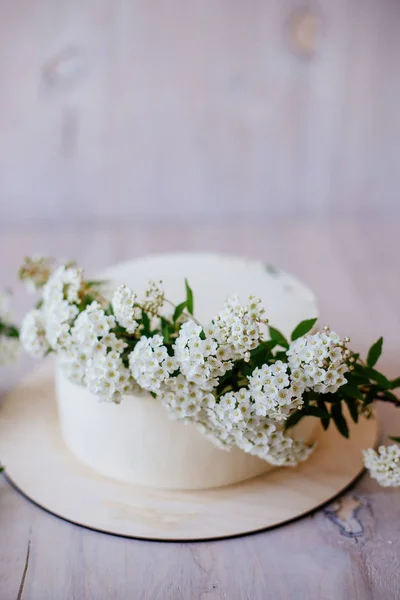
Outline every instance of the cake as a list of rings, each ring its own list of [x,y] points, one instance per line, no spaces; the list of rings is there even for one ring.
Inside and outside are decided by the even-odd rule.
[[[268,463],[237,448],[233,448],[228,452],[217,447],[193,425],[170,420],[163,406],[149,394],[143,396],[127,395],[120,404],[102,402],[88,390],[68,380],[58,365],[56,371],[56,393],[60,425],[63,438],[70,451],[81,461],[100,474],[128,483],[158,488],[187,490],[211,488],[235,484],[266,472],[273,467]],[[211,254],[196,254],[182,253],[149,256],[122,263],[107,269],[99,275],[113,286],[123,283],[139,291],[145,288],[149,279],[162,280],[166,297],[174,303],[180,303],[185,291],[185,276],[189,279],[195,298],[195,314],[200,323],[207,323],[219,311],[227,296],[234,293],[245,299],[251,294],[261,298],[266,308],[269,320],[287,336],[301,320],[317,316],[316,300],[310,289],[293,277],[261,262]],[[294,429],[294,435],[312,442],[316,420],[304,418]]]

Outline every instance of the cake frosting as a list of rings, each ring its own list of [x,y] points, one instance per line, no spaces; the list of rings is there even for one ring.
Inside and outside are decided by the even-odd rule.
[[[273,467],[267,463],[236,448],[226,451],[219,449],[196,429],[195,425],[170,420],[163,406],[149,395],[141,396],[126,395],[119,405],[101,401],[86,389],[68,381],[57,366],[56,371],[57,401],[62,435],[69,449],[85,464],[101,474],[129,483],[168,489],[203,489],[233,484],[266,472]],[[103,278],[109,280],[112,286],[124,283],[139,292],[145,288],[149,279],[162,280],[166,297],[174,303],[180,303],[185,296],[184,279],[188,279],[194,292],[196,318],[205,325],[220,310],[227,296],[237,294],[245,301],[250,294],[261,297],[271,323],[288,336],[301,320],[317,316],[316,300],[310,289],[292,276],[257,261],[210,254],[197,254],[181,253],[149,256],[122,263],[107,269],[99,275]],[[295,435],[311,442],[315,428],[315,419],[304,419],[294,430]]]

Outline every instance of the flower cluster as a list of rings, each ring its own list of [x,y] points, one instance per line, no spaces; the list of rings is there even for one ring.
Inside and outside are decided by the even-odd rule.
[[[293,409],[300,408],[303,402],[302,396],[305,386],[295,378],[288,371],[289,365],[280,361],[276,361],[273,365],[269,366],[265,364],[260,368],[255,369],[249,379],[249,389],[251,397],[254,402],[254,406],[255,414],[260,417],[267,417],[272,418],[278,421],[285,421]]]
[[[231,355],[225,344],[221,345],[210,335],[205,334],[201,325],[197,325],[193,320],[188,320],[181,326],[179,335],[173,347],[177,363],[181,372],[186,378],[190,382],[194,383],[203,389],[209,391],[218,385],[219,377],[225,374],[233,366],[233,362],[229,359]],[[212,325],[207,331],[212,331]]]
[[[145,291],[144,299],[142,303],[142,307],[145,312],[152,316],[156,316],[163,305],[165,300],[164,292],[161,286],[162,282],[161,281],[157,284],[156,282],[150,280],[148,286],[148,287]]]
[[[44,356],[51,350],[56,351],[63,350],[67,343],[70,327],[79,312],[76,304],[79,300],[79,292],[82,285],[82,271],[74,267],[60,266],[51,276],[43,286],[42,300],[39,308],[34,309],[26,315],[21,325],[21,341],[24,347],[29,353],[38,358]]]
[[[326,327],[323,332],[318,332],[312,335],[306,335],[292,342],[287,353],[288,364],[292,372],[292,377],[302,389],[312,390],[321,394],[330,393],[335,393],[340,387],[346,383],[344,376],[349,370],[348,362],[351,354],[346,347],[347,339],[342,341],[337,334]]]
[[[50,346],[46,338],[45,321],[43,312],[35,308],[26,315],[21,325],[20,337],[21,343],[24,348],[29,354],[35,358],[43,358],[50,350]]]
[[[32,257],[26,257],[25,261],[19,270],[19,277],[26,285],[28,292],[33,293],[35,292],[44,286],[50,277],[52,270],[52,263],[51,259],[39,256],[34,256]]]
[[[129,356],[129,365],[133,376],[138,385],[144,389],[154,393],[158,392],[163,384],[168,380],[177,367],[176,359],[169,356],[166,348],[163,344],[163,338],[159,334],[149,338],[142,336]]]
[[[126,329],[129,334],[134,334],[139,325],[138,321],[135,319],[140,319],[141,315],[140,307],[135,306],[137,298],[136,294],[126,286],[121,284],[114,293],[112,300],[112,306],[114,315],[116,320],[121,327]]]
[[[224,309],[216,316],[213,322],[209,327],[207,333],[216,339],[225,352],[226,357],[234,359],[241,358],[248,361],[250,357],[250,351],[256,348],[264,333],[262,326],[267,324],[268,320],[264,317],[265,311],[261,304],[261,299],[250,296],[248,305],[242,305],[238,296],[234,295],[227,299]]]
[[[170,378],[161,396],[162,402],[166,408],[171,419],[179,419],[188,422],[193,421],[198,422],[205,409],[215,403],[215,399],[214,395],[203,390],[196,384],[187,380],[182,374],[176,377]]]
[[[378,481],[379,484],[385,487],[393,486],[394,487],[400,486],[400,447],[394,444],[388,447],[380,446],[377,451],[369,449],[363,451],[365,467],[369,470],[371,476]]]

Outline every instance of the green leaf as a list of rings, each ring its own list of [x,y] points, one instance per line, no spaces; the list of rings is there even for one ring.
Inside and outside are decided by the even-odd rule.
[[[397,406],[400,406],[400,400],[396,395],[391,392],[387,390],[386,389],[383,393],[385,399],[391,402]]]
[[[350,385],[366,385],[370,384],[370,379],[365,374],[358,372],[354,371],[350,371],[352,372],[346,373],[345,377]],[[361,368],[364,369],[364,367]]]
[[[384,337],[380,337],[371,347],[369,350],[367,358],[367,363],[368,367],[374,367],[374,366],[377,362],[382,352],[383,338]]]
[[[357,385],[346,384],[340,388],[340,392],[347,398],[355,399],[364,400],[364,396],[357,386]]]
[[[347,405],[351,416],[354,422],[357,423],[358,421],[359,416],[357,403],[355,399],[350,397],[344,398]]]
[[[367,406],[371,404],[377,399],[377,395],[378,391],[377,387],[373,386],[367,393],[364,400],[364,406]]]
[[[392,383],[381,373],[372,368],[368,367],[364,367],[364,373],[371,379],[377,383],[384,389],[391,389],[392,385]]]
[[[250,353],[251,358],[255,358],[257,356],[261,353],[269,353],[271,349],[271,345],[274,345],[267,342],[261,342],[257,347],[253,349]]]
[[[293,331],[291,335],[291,340],[294,341],[299,338],[305,335],[310,331],[311,331],[318,319],[317,318],[314,318],[310,319],[304,320],[297,325],[297,326]]]
[[[400,443],[400,437],[393,436],[389,436],[389,440],[390,439],[395,442]]]
[[[273,327],[269,326],[269,330],[270,336],[272,341],[284,348],[289,348],[289,344],[287,340],[280,331],[279,331]]]
[[[161,325],[163,340],[164,338],[164,343],[168,343],[170,334],[170,325],[168,321],[166,319],[162,318],[161,319]]]
[[[327,430],[329,426],[330,420],[330,415],[327,408],[325,403],[324,400],[320,394],[317,398],[317,403],[319,408],[323,411],[328,413],[328,417],[321,418],[321,423],[325,431],[326,430]]]
[[[326,409],[322,409],[318,407],[310,405],[305,411],[307,415],[313,416],[322,419],[329,419],[329,413]]]
[[[340,403],[336,404],[333,404],[331,408],[331,416],[338,430],[344,437],[349,438],[349,431],[347,423],[344,417],[342,412],[342,408]]]
[[[397,378],[391,381],[391,389],[395,389],[399,387],[400,387],[400,377]]]
[[[185,309],[187,305],[187,302],[185,301],[177,305],[173,314],[173,321],[176,322],[182,314]]]
[[[19,330],[13,325],[4,324],[0,322],[0,332],[5,334],[4,335],[10,338],[19,338]]]
[[[193,315],[194,313],[194,306],[193,293],[190,287],[187,279],[185,278],[186,298],[186,306],[189,313]]]
[[[143,333],[146,337],[147,336],[150,334],[150,320],[146,312],[142,311],[142,317]]]
[[[106,281],[108,280],[88,280],[86,283],[90,286],[98,286],[103,285],[108,282]]]

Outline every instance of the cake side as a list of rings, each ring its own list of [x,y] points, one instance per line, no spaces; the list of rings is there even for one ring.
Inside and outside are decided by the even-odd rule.
[[[86,389],[69,381],[56,366],[56,385],[58,410],[63,438],[69,449],[85,464],[99,473],[128,483],[168,489],[194,490],[211,488],[234,484],[267,472],[274,468],[268,463],[237,448],[233,448],[228,451],[219,448],[197,430],[194,424],[170,420],[162,404],[149,395],[124,397],[120,405],[101,401]],[[294,428],[294,436],[313,442],[318,420],[307,418]]]
[[[149,395],[124,397],[120,405],[101,401],[86,389],[71,382],[63,376],[61,369],[56,368],[57,402],[63,438],[70,450],[85,464],[101,474],[129,483],[168,489],[203,489],[231,484],[256,476],[273,468],[267,463],[236,448],[226,451],[220,449],[198,431],[194,424],[187,424],[169,419],[165,409],[160,403]]]

